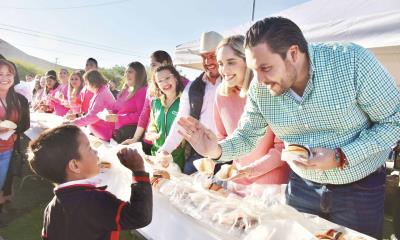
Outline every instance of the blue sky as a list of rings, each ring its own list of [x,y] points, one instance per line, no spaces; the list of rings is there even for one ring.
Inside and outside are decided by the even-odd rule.
[[[132,61],[140,61],[148,65],[148,56],[155,50],[162,49],[167,51],[172,55],[176,45],[199,38],[202,32],[211,30],[222,31],[251,20],[252,0],[188,0],[184,1],[168,0],[70,0],[66,1],[56,0],[1,0],[0,5],[1,14],[0,25],[0,38],[16,46],[29,54],[54,62],[57,58],[58,63],[64,65],[75,68],[82,68],[87,57],[94,56],[99,62],[100,66],[107,67],[115,65],[125,65]],[[307,0],[256,0],[255,20],[259,18],[301,3]],[[106,48],[112,51],[105,51],[62,42],[64,41],[77,43],[81,45],[90,45],[100,48]],[[101,5],[94,7],[84,7],[88,5]],[[43,33],[52,34],[45,37]],[[36,38],[31,34],[42,36]],[[25,32],[25,34],[18,33],[14,31]]]

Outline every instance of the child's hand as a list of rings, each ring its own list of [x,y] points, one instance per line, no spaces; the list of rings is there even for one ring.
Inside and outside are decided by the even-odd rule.
[[[143,159],[137,151],[138,150],[127,149],[129,148],[122,148],[117,154],[118,157],[121,163],[122,164],[129,169],[133,171],[145,171]]]

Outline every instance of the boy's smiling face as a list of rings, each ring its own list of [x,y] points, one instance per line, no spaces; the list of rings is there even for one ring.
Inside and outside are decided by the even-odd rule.
[[[93,177],[97,175],[100,171],[100,167],[98,163],[99,159],[97,155],[97,151],[92,148],[88,139],[86,135],[82,131],[78,137],[78,141],[79,147],[78,151],[80,156],[79,160],[74,159],[69,162],[68,167],[75,180],[81,179],[85,179]]]

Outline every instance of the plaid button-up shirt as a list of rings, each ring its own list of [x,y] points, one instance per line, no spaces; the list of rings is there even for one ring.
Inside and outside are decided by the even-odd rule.
[[[341,184],[351,183],[367,176],[385,163],[391,147],[400,137],[400,92],[393,78],[369,51],[355,44],[310,44],[308,50],[311,63],[311,75],[301,101],[297,101],[288,91],[279,96],[272,96],[265,85],[253,80],[251,84],[245,109],[240,121],[238,128],[231,136],[221,143],[222,153],[220,161],[225,161],[246,153],[253,149],[260,137],[264,135],[267,126],[270,126],[276,135],[285,142],[333,149],[340,147],[346,156],[349,164],[345,169],[341,170],[337,168],[325,171],[304,170],[289,162],[292,170],[305,179],[320,183]]]

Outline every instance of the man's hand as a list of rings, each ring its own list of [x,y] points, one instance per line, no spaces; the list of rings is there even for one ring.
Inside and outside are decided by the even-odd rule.
[[[117,154],[118,157],[121,163],[122,164],[126,167],[132,171],[145,171],[143,159],[137,151],[138,150],[127,149],[129,148],[122,148]]]
[[[178,130],[179,135],[180,134],[189,142],[196,152],[203,156],[210,157],[208,158],[216,159],[220,157],[222,152],[217,140],[217,138],[215,134],[204,126],[196,119],[192,117],[183,117],[178,120],[178,124],[184,129],[182,130]]]
[[[299,161],[292,161],[299,167],[305,169],[312,170],[316,170],[323,171],[332,169],[337,167],[337,163],[335,157],[335,151],[331,149],[323,148],[312,148],[311,150],[313,154],[313,158],[309,159],[299,158]]]

